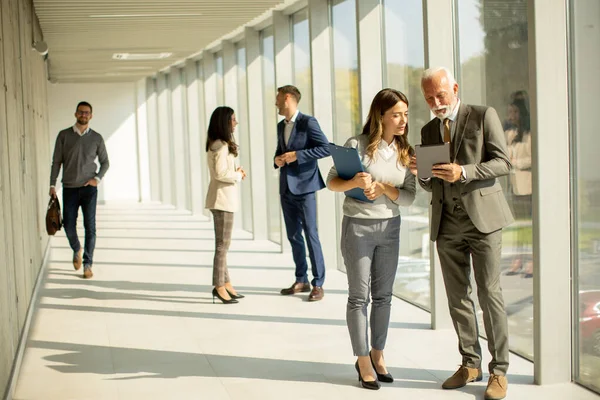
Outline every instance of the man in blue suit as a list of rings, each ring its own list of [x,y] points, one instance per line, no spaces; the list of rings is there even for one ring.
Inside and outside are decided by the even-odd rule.
[[[325,265],[317,228],[317,212],[315,191],[324,189],[325,185],[319,170],[317,160],[329,156],[328,140],[314,117],[303,114],[298,111],[298,104],[302,96],[297,88],[289,85],[278,88],[276,100],[279,115],[286,118],[279,122],[277,131],[278,139],[274,162],[275,168],[280,168],[280,197],[288,239],[291,245],[296,269],[296,279],[292,286],[281,290],[281,295],[290,295],[301,292],[310,292],[308,301],[317,301],[322,299],[324,295],[323,286],[325,274]],[[312,269],[312,291],[308,280],[305,244],[302,229],[306,237]]]

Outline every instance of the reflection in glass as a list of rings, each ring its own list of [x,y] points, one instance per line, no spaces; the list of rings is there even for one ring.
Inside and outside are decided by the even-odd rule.
[[[533,360],[533,270],[531,204],[532,187],[531,164],[531,136],[536,132],[531,132],[529,118],[528,35],[527,2],[520,0],[508,0],[501,2],[485,0],[462,0],[457,2],[458,14],[458,31],[460,55],[459,96],[465,103],[495,107],[504,125],[509,153],[514,169],[510,175],[499,179],[516,221],[503,230],[503,243],[501,263],[502,272],[501,281],[508,318],[510,349]],[[484,332],[480,308],[475,298],[480,332]]]
[[[224,67],[223,52],[217,52],[214,57],[215,61],[215,70],[217,79],[216,83],[217,87],[217,99],[218,105],[224,105]]]
[[[275,153],[277,142],[277,126],[278,120],[277,111],[275,105],[276,90],[275,81],[275,65],[273,28],[271,27],[260,32],[260,43],[262,59],[263,99],[263,107],[265,138],[266,147],[265,151],[266,175],[266,179],[268,219],[267,222],[269,239],[277,243],[281,243],[281,217],[279,195],[279,170],[273,168],[273,158]]]
[[[293,50],[294,84],[300,91],[302,95],[300,109],[306,113],[312,115],[312,86],[310,48],[310,39],[308,17],[308,10],[305,9],[296,13],[292,17],[292,30]]]
[[[247,77],[246,56],[246,49],[243,45],[238,43],[236,47],[237,81],[238,107],[236,111],[236,117],[239,124],[236,129],[237,141],[240,146],[239,164],[248,170],[250,166],[250,153],[251,149],[248,121]],[[251,189],[252,185],[252,174],[249,173],[248,176],[241,185],[240,195],[241,199],[242,223],[242,229],[251,232],[253,231],[253,210]]]
[[[580,295],[574,299],[578,312],[575,329],[575,337],[578,338],[579,346],[576,350],[575,371],[575,380],[600,393],[600,161],[597,154],[600,144],[598,133],[597,110],[597,98],[600,91],[600,81],[598,77],[598,66],[600,62],[600,28],[598,24],[600,17],[600,3],[596,0],[578,0],[570,2],[571,11],[572,47],[571,67],[573,79],[571,89],[573,104],[571,115],[573,146],[572,169],[573,173],[572,180],[574,187],[572,203],[576,212],[573,219],[575,240],[574,252],[577,270],[576,279],[576,292]]]
[[[386,70],[386,86],[399,90],[406,94],[410,103],[409,112],[409,141],[413,147],[421,142],[420,130],[430,119],[430,113],[421,91],[420,79],[424,68],[423,14],[422,0],[384,0]],[[401,209],[402,216],[399,265],[394,286],[394,294],[430,310],[429,222],[428,223],[429,195],[418,185],[415,201],[411,207]]]

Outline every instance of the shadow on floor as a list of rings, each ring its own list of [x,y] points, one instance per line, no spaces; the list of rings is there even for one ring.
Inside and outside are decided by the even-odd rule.
[[[164,302],[188,304],[208,303],[212,302],[210,296],[203,297],[183,296],[168,296],[139,294],[135,293],[117,292],[97,291],[85,289],[78,289],[55,288],[51,289],[46,288],[40,291],[41,298],[72,299],[112,300],[150,301],[157,302]]]
[[[103,281],[98,279],[92,280],[58,279],[49,277],[45,280],[45,284],[76,285],[84,285],[87,287],[99,287],[109,289],[114,289],[120,291],[142,291],[175,292],[209,293],[212,291],[213,285],[207,285],[186,284],[178,283],[147,282],[121,281]],[[276,293],[279,297],[281,288],[234,285],[240,292],[271,293]],[[325,288],[325,294],[332,294],[347,295],[347,290]],[[63,273],[68,276],[75,276],[82,275],[78,272],[68,273]],[[57,275],[54,271],[54,269],[50,269],[48,274]]]
[[[75,305],[51,304],[39,304],[37,309],[45,309],[75,311],[94,312],[101,312],[117,314],[142,315],[207,319],[260,322],[277,323],[306,324],[320,326],[324,325],[335,326],[346,326],[346,319],[331,319],[280,316],[233,314],[227,314],[216,312],[212,313],[183,311],[177,310],[161,310],[115,307],[106,307]],[[392,329],[430,329],[430,324],[422,323],[396,322],[391,322],[389,326]],[[217,303],[214,306],[220,306],[235,307],[235,305],[225,305]]]
[[[169,248],[171,249],[152,247],[153,248],[145,247],[147,248],[137,247],[139,248],[131,247],[112,247],[96,246],[95,251],[133,251],[156,252],[163,252],[170,253],[174,252],[197,253],[207,253],[212,254],[216,251],[213,249],[177,249]],[[227,253],[260,253],[269,254],[273,253],[277,254],[281,254],[281,251],[272,249],[266,249],[256,246],[258,247],[246,249],[229,249]],[[53,249],[70,250],[70,246],[53,245]],[[214,243],[214,239],[194,239],[197,241],[204,240],[211,243]]]
[[[47,362],[54,364],[46,366],[61,373],[76,374],[96,374],[107,375],[109,380],[126,380],[150,378],[163,379],[170,379],[193,376],[242,378],[268,380],[327,383],[341,385],[357,385],[356,373],[353,364],[341,364],[272,359],[178,352],[76,344],[41,341],[30,341],[29,347],[65,352],[44,357]],[[440,383],[435,375],[451,375],[452,371],[430,371],[421,369],[399,368],[388,369],[395,377],[397,381],[385,387],[440,390]],[[137,374],[129,377],[109,377],[115,374]]]
[[[189,268],[213,268],[213,265],[185,264],[167,264],[163,262],[150,263],[146,262],[142,263],[128,262],[102,262],[94,261],[94,266],[101,266],[105,265],[114,266],[128,266],[159,267],[159,268],[164,267]],[[228,265],[228,269],[255,270],[271,270],[275,271],[280,270],[293,272],[295,267],[291,266],[287,267],[283,266],[244,266]],[[51,258],[50,263],[61,264],[71,267],[72,263],[72,259],[67,259]],[[64,271],[64,269],[49,269],[52,271]]]

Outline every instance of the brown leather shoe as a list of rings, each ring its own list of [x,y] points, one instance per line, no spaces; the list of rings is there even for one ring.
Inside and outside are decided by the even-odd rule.
[[[83,250],[81,247],[80,250],[73,255],[73,265],[75,270],[77,271],[81,268],[82,264],[82,256]]]
[[[314,286],[312,290],[308,297],[308,301],[318,301],[323,299],[324,295],[324,291],[322,287],[320,287]]]
[[[506,377],[498,375],[491,374],[488,381],[488,385],[485,394],[485,400],[500,400],[505,398],[507,390],[508,382]]]
[[[310,285],[311,284],[307,283],[295,282],[291,287],[287,288],[285,288],[280,291],[281,295],[291,295],[302,292],[308,292],[312,289],[310,289]]]
[[[90,266],[84,266],[83,277],[84,278],[88,279],[93,277],[92,267]]]
[[[482,372],[480,368],[472,368],[464,366],[460,366],[458,370],[449,378],[442,384],[442,389],[454,389],[462,387],[466,385],[467,383],[475,381],[482,381]]]

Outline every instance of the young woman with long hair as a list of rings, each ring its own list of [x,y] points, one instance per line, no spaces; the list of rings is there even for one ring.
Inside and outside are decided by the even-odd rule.
[[[416,191],[415,178],[408,167],[414,151],[408,141],[408,101],[405,95],[395,89],[382,89],[373,100],[362,134],[350,138],[344,146],[357,149],[365,171],[358,173],[350,180],[340,179],[334,166],[330,171],[327,180],[328,189],[337,192],[342,192],[355,188],[363,188],[365,196],[373,202],[362,201],[348,196],[344,199],[341,245],[341,250],[347,273],[349,292],[346,317],[354,354],[358,357],[355,367],[358,373],[358,379],[363,388],[376,390],[380,388],[380,382],[393,382],[393,378],[386,368],[383,355],[388,329],[393,285],[398,263],[400,226],[400,206],[408,206],[413,203]],[[369,347],[367,309],[369,302],[369,293],[371,293],[372,304],[370,320],[371,340]]]
[[[242,167],[235,167],[235,159],[238,155],[238,148],[233,133],[238,124],[233,109],[223,106],[215,109],[211,116],[207,134],[206,148],[210,179],[205,206],[213,214],[215,237],[215,253],[213,263],[213,303],[215,297],[227,304],[237,303],[244,296],[237,293],[230,281],[226,258],[231,240],[233,226],[234,214],[238,208],[238,186],[241,181],[246,178],[246,173]]]

